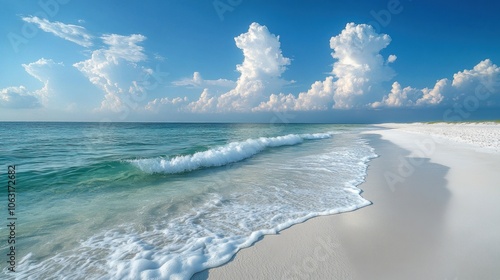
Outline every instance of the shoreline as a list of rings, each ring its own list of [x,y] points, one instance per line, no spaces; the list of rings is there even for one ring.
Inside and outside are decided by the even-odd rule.
[[[366,135],[379,157],[370,161],[365,182],[358,186],[363,191],[362,196],[374,204],[354,211],[328,216],[317,217],[282,231],[276,235],[267,235],[250,247],[241,250],[225,265],[197,273],[191,279],[363,279],[493,279],[500,274],[497,265],[500,261],[500,224],[493,222],[500,220],[500,207],[496,205],[495,197],[500,197],[500,191],[495,185],[500,179],[494,167],[500,163],[500,155],[484,153],[473,149],[464,144],[449,145],[436,141],[432,137],[384,128]]]

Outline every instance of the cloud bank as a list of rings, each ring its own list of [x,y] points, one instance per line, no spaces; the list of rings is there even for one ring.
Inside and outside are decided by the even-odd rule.
[[[396,108],[413,107],[417,108],[446,106],[463,100],[480,89],[491,95],[484,104],[488,106],[500,105],[500,68],[487,59],[480,62],[473,69],[460,71],[455,74],[452,81],[446,78],[440,79],[431,87],[419,89],[408,86],[404,87],[394,80],[390,92],[383,88],[384,83],[392,80],[396,74],[390,65],[396,62],[397,56],[392,54],[385,58],[379,53],[390,45],[391,39],[389,35],[377,33],[371,25],[348,23],[340,33],[329,40],[334,62],[331,74],[322,81],[315,81],[308,90],[297,94],[279,92],[287,82],[280,78],[292,61],[282,55],[278,36],[271,34],[267,28],[256,23],[252,23],[248,31],[235,38],[236,46],[244,51],[244,63],[236,67],[241,74],[234,89],[221,95],[212,95],[206,88],[198,100],[177,109],[182,111],[199,112],[246,112],[269,111],[279,112],[288,111],[317,111],[334,109],[373,108]]]
[[[456,73],[452,82],[445,78],[438,80],[433,87],[419,89],[409,86],[403,87],[398,81],[393,81],[392,88],[388,91],[382,87],[384,83],[392,80],[395,76],[395,72],[390,65],[396,62],[397,57],[394,53],[384,58],[380,52],[389,46],[391,39],[389,35],[377,33],[371,25],[348,23],[340,33],[330,39],[330,46],[332,50],[333,66],[331,73],[323,80],[314,82],[307,91],[296,94],[280,92],[288,82],[280,78],[292,61],[283,55],[280,46],[279,37],[273,34],[264,26],[252,22],[248,31],[235,38],[236,46],[243,51],[244,62],[236,67],[240,76],[233,89],[217,96],[206,87],[197,100],[187,103],[185,97],[183,102],[173,106],[172,99],[163,100],[157,99],[148,104],[147,109],[161,110],[163,104],[170,110],[189,112],[248,112],[271,111],[277,112],[292,111],[316,111],[338,109],[422,107],[445,105],[458,99],[479,84],[488,84],[491,91],[498,91],[498,82],[495,86],[492,81],[498,80],[498,67],[489,60],[482,61],[471,70],[466,70]],[[177,85],[209,86],[196,71],[192,79],[178,82]]]
[[[87,48],[92,47],[97,37],[102,42],[99,48],[92,50],[88,59],[72,63],[72,68],[92,85],[102,90],[104,96],[96,109],[102,112],[122,113],[126,111],[175,112],[192,113],[267,112],[315,111],[382,108],[422,108],[453,105],[465,102],[472,95],[481,94],[480,103],[485,106],[500,106],[500,68],[489,59],[481,61],[471,69],[465,69],[448,78],[441,78],[429,87],[419,89],[393,80],[396,74],[391,66],[398,61],[395,53],[385,57],[380,53],[390,46],[391,39],[390,35],[377,33],[371,25],[348,23],[338,35],[331,37],[329,43],[333,66],[327,76],[312,83],[308,90],[296,93],[283,92],[291,82],[281,77],[293,62],[282,53],[280,37],[270,32],[267,27],[255,22],[250,25],[247,31],[234,38],[235,46],[243,53],[243,61],[235,67],[239,75],[237,81],[221,78],[214,80],[204,79],[200,72],[194,72],[192,77],[171,82],[174,88],[183,87],[201,90],[200,96],[193,99],[159,91],[155,93],[157,98],[145,101],[148,89],[147,78],[159,74],[145,66],[148,56],[143,46],[146,37],[140,34],[123,35],[115,34],[106,34],[96,37],[89,34],[84,27],[32,17],[22,17],[24,21],[35,24],[42,30]],[[42,57],[37,61],[22,65],[26,72],[44,84],[41,88],[30,91],[24,86],[12,86],[0,90],[0,106],[6,108],[30,108],[49,107],[52,101],[71,103],[72,95],[57,94],[71,92],[67,87],[63,87],[64,81],[73,81],[64,65]],[[392,83],[391,89],[387,88],[387,81]],[[159,57],[154,53],[153,58]]]
[[[477,95],[484,99],[481,105],[492,106],[500,105],[500,67],[492,63],[491,59],[485,59],[472,68],[474,69],[460,71],[453,75],[451,82],[446,78],[438,80],[432,88],[417,89],[407,86],[403,90],[398,82],[393,83],[391,92],[383,97],[382,101],[372,103],[371,106],[376,108],[385,107],[420,107],[444,105],[449,105],[464,103],[468,97]]]

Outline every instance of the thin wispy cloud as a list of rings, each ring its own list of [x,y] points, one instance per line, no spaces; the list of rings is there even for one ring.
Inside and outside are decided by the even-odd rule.
[[[202,78],[201,74],[198,72],[194,72],[192,78],[186,78],[172,82],[172,84],[176,86],[193,87],[213,87],[211,86],[218,87],[233,87],[237,84],[235,82],[227,79],[207,80]]]
[[[84,47],[91,47],[93,44],[93,36],[89,34],[84,27],[76,25],[71,24],[67,24],[60,22],[52,22],[46,19],[33,16],[29,16],[27,17],[22,17],[22,20],[28,23],[32,23],[39,27],[43,31],[54,34],[54,35],[77,44]]]

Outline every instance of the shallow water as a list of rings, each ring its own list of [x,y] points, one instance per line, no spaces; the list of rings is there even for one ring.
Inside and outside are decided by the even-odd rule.
[[[206,124],[82,123],[0,123],[0,135],[3,145],[0,149],[0,161],[6,171],[9,164],[16,164],[18,182],[17,233],[18,277],[38,279],[64,278],[71,279],[189,279],[195,272],[225,263],[241,248],[249,246],[264,234],[270,234],[315,216],[350,211],[371,203],[361,197],[356,186],[364,180],[368,160],[376,156],[366,140],[361,137],[362,126],[329,125]],[[2,228],[0,234],[6,235],[6,228]]]

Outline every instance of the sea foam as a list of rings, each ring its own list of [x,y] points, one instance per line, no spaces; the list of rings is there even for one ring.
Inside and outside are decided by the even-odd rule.
[[[301,134],[303,135],[292,134],[275,137],[262,137],[255,139],[249,139],[239,142],[232,142],[226,145],[207,150],[208,151],[198,152],[191,155],[176,156],[172,158],[155,158],[130,160],[131,163],[143,171],[149,173],[160,173],[173,174],[191,171],[202,168],[215,167],[222,166],[231,163],[237,162],[251,157],[266,149],[271,147],[290,146],[299,144],[306,140],[310,140],[330,138],[332,134],[326,133],[317,133],[313,134]]]

